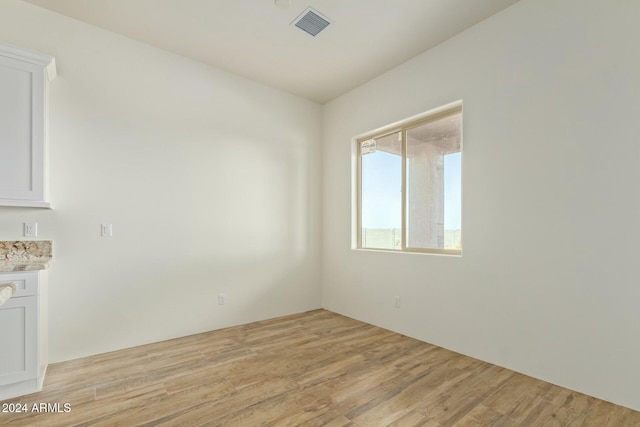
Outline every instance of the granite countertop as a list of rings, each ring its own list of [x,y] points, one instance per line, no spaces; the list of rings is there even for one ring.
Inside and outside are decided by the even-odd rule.
[[[52,259],[52,241],[0,241],[0,272],[29,271],[48,269],[50,260]]]

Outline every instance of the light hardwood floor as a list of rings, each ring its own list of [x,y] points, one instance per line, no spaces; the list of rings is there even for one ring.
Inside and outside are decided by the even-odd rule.
[[[561,426],[640,426],[640,413],[538,380],[425,343],[323,310],[311,312],[274,319],[51,365],[42,392],[3,402],[26,404],[30,411],[34,403],[70,404],[70,413],[0,413],[0,426],[201,426],[450,426]]]

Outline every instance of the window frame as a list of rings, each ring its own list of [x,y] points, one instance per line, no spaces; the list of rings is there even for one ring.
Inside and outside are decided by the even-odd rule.
[[[461,164],[461,196],[463,191],[462,186],[463,164],[464,160],[463,149],[463,110],[462,101],[458,101],[405,120],[362,135],[355,138],[356,169],[355,173],[356,183],[356,215],[355,222],[356,228],[355,239],[355,249],[378,251],[387,251],[397,253],[416,253],[462,256],[463,225],[461,217],[461,249],[448,249],[407,247],[406,211],[407,207],[406,190],[407,179],[406,175],[407,131],[454,114],[461,114],[460,142]],[[362,166],[361,143],[371,139],[379,139],[400,132],[402,150],[401,171],[401,249],[378,248],[372,247],[363,247],[362,242]]]

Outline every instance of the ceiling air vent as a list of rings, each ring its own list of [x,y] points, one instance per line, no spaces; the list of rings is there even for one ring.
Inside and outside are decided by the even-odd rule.
[[[312,36],[316,36],[333,22],[316,10],[309,7],[298,16],[290,25],[294,25]]]

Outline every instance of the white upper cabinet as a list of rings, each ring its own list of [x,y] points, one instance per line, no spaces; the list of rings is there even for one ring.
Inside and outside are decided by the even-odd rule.
[[[48,83],[56,77],[55,59],[51,56],[26,50],[8,45],[0,44],[0,206],[16,206],[50,208],[48,197],[47,148],[47,135]]]

